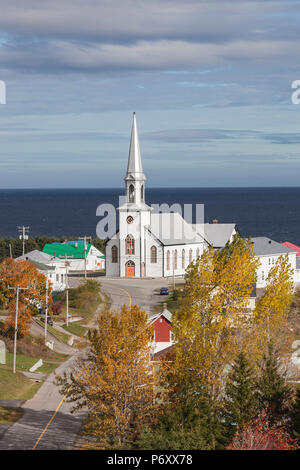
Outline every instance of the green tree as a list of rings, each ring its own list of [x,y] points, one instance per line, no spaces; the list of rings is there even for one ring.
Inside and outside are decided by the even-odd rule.
[[[244,352],[240,352],[236,359],[228,376],[225,389],[224,410],[224,416],[225,422],[228,432],[228,437],[231,438],[235,432],[237,428],[240,428],[249,422],[255,415],[257,411],[257,401],[255,391],[255,379],[253,369]]]
[[[261,373],[257,385],[258,390],[257,393],[260,408],[267,408],[272,409],[273,415],[278,417],[286,412],[287,404],[291,394],[289,386],[286,383],[284,375],[280,370],[280,359],[272,343],[269,342],[267,352],[263,357],[261,365]]]
[[[289,426],[292,437],[297,440],[299,447],[300,445],[300,389],[298,389],[296,393],[296,399],[293,405],[290,415],[290,426]]]

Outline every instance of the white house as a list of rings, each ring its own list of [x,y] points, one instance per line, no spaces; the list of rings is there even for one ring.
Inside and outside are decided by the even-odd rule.
[[[69,269],[71,271],[84,271],[86,266],[87,271],[97,271],[105,269],[105,257],[101,251],[89,243],[84,244],[84,240],[76,240],[72,241],[67,241],[63,243],[57,243],[45,244],[42,252],[53,257],[61,263],[64,267],[67,260]]]
[[[290,264],[293,271],[293,280],[296,287],[300,282],[300,266],[296,256],[297,252],[293,249],[266,237],[255,237],[251,239],[254,245],[254,252],[256,256],[260,260],[260,265],[257,271],[257,283],[256,285],[257,289],[262,289],[266,287],[266,280],[268,276],[270,270],[276,263],[279,257],[283,255],[283,256],[288,255],[289,264]]]
[[[227,241],[231,240],[236,230],[235,224],[188,224],[180,214],[175,212],[154,213],[145,201],[145,177],[142,167],[135,112],[134,113],[125,185],[126,202],[119,208],[119,229],[106,243],[106,275],[110,277],[156,277],[183,276],[188,265],[202,255],[204,249],[217,240],[217,247],[224,246]]]
[[[17,260],[26,260],[35,265],[41,273],[43,273],[46,277],[52,284],[53,291],[61,291],[66,289],[66,269],[62,263],[61,260],[57,259],[52,256],[42,252],[38,250],[34,250],[26,254],[17,258]]]

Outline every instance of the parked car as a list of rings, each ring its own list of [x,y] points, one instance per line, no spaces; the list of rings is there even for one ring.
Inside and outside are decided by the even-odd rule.
[[[160,295],[169,295],[169,289],[166,287],[162,287],[160,290]]]
[[[53,326],[53,319],[49,316],[47,316],[47,324],[50,324],[48,325]],[[40,317],[40,321],[45,322],[45,317]]]

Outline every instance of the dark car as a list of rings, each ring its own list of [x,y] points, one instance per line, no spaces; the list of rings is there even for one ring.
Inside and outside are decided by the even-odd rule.
[[[160,290],[160,295],[169,295],[169,289],[166,287],[162,287]]]
[[[47,324],[50,324],[48,325],[53,326],[53,319],[49,316],[47,316]],[[40,321],[45,322],[45,317],[42,317],[41,316]]]

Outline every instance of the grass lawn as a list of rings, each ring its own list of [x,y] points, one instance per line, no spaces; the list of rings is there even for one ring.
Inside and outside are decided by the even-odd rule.
[[[68,327],[65,323],[62,327],[64,328],[64,329],[72,334],[80,337],[84,335],[87,330],[87,328],[77,323],[69,323]]]
[[[1,365],[0,372],[0,400],[26,400],[32,398],[40,387],[43,382],[37,383],[32,381],[19,372],[13,373],[11,370],[3,369]]]
[[[0,424],[8,424],[13,423],[19,420],[23,413],[23,410],[20,408],[13,408],[5,406],[0,406]]]
[[[16,363],[16,367],[17,371],[27,371],[41,358],[34,358],[27,356],[17,354]],[[43,365],[35,371],[49,374],[48,373],[52,372],[57,368],[61,362],[61,360],[49,359],[43,359]],[[13,364],[13,353],[7,352],[6,357],[6,364],[0,364],[0,370],[12,370]]]
[[[47,327],[47,331],[57,338],[60,341],[66,344],[68,344],[69,336],[60,331],[56,330],[56,329],[49,325]],[[36,321],[40,326],[44,327],[44,323],[38,319],[36,319]]]

